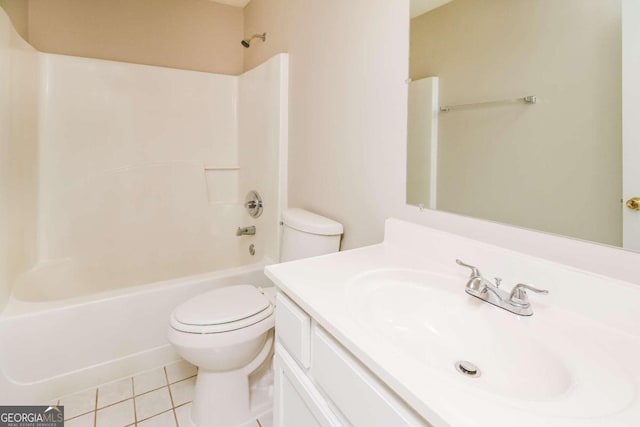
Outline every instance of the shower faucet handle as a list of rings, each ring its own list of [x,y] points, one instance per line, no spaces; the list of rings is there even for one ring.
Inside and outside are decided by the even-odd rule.
[[[257,191],[253,190],[249,191],[245,198],[244,206],[247,210],[249,214],[252,218],[258,218],[262,214],[263,210],[263,202],[260,196]]]

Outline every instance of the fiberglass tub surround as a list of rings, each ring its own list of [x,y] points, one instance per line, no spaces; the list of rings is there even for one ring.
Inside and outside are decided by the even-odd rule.
[[[239,77],[47,54],[40,57],[41,79],[38,216],[38,263],[15,282],[14,295],[20,299],[35,301],[58,299],[240,266],[265,256],[276,259],[277,216],[280,205],[278,168],[280,143],[280,99],[282,58],[277,58]],[[264,215],[254,221],[242,206],[246,192],[256,189],[264,199]],[[238,239],[234,230],[249,224],[259,227],[256,236]],[[252,256],[247,249],[250,243],[255,243],[256,255]]]
[[[0,251],[0,349],[0,393],[14,404],[40,403],[179,359],[166,340],[166,324],[172,309],[183,301],[208,290],[245,283],[270,286],[261,271],[265,264],[277,259],[280,210],[285,203],[286,187],[281,175],[286,157],[287,57],[284,53],[237,77],[83,58],[39,53],[20,38],[0,10],[0,72],[3,104],[0,109],[1,134],[0,143],[16,156],[9,163],[33,174],[0,175],[1,220],[10,219],[11,260]],[[256,190],[263,198],[263,214],[253,219],[243,205],[248,191]],[[255,235],[236,236],[237,227],[255,226]],[[22,195],[4,204],[5,194]]]
[[[316,259],[267,267],[267,275],[287,294],[425,419],[435,426],[473,426],[480,425],[511,426],[551,426],[636,425],[640,410],[638,391],[640,376],[635,368],[640,356],[640,336],[636,327],[640,322],[640,291],[636,285],[566,267],[455,235],[393,219],[386,222],[385,243]],[[528,294],[534,315],[521,317],[465,293],[470,271],[454,262],[457,257],[479,267],[487,278],[502,277],[502,289],[509,290],[519,282],[550,290],[548,295]]]

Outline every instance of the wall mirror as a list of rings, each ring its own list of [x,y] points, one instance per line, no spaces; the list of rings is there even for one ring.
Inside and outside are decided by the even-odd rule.
[[[640,251],[640,214],[633,198],[640,195],[640,164],[640,123],[640,95],[640,1],[628,0],[412,0],[407,161],[407,203],[626,248]]]

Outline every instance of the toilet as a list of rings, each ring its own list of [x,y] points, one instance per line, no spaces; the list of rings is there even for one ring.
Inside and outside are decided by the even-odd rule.
[[[248,284],[225,287],[201,294],[179,305],[170,316],[168,339],[181,357],[199,368],[191,412],[191,420],[194,427],[235,427],[245,423],[257,415],[251,406],[249,375],[264,364],[273,351],[275,315],[275,288],[261,289]],[[338,252],[343,228],[340,223],[301,209],[287,209],[282,215],[281,262]]]

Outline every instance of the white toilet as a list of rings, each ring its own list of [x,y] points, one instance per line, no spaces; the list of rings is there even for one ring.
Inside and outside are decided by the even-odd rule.
[[[191,421],[195,427],[233,427],[243,424],[256,415],[252,410],[249,383],[249,375],[263,364],[272,351],[274,338],[274,320],[275,288],[263,290],[250,285],[235,285],[222,288],[199,295],[178,306],[171,315],[168,338],[182,357],[199,368],[191,412]],[[281,262],[326,254],[338,251],[343,230],[342,225],[332,220],[301,209],[289,209],[282,213],[283,229],[281,251]]]

